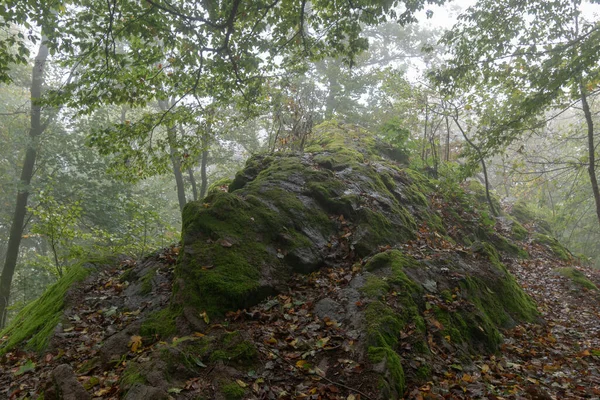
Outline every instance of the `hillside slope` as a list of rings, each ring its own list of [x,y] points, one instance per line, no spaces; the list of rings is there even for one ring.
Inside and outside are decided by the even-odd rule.
[[[470,195],[457,186],[435,182],[394,162],[403,155],[359,128],[329,123],[319,127],[304,153],[283,153],[253,157],[228,187],[215,187],[203,201],[189,204],[184,211],[182,245],[164,249],[143,260],[105,260],[78,266],[65,300],[47,316],[33,314],[62,296],[69,284],[58,284],[14,321],[0,345],[3,356],[0,386],[9,399],[42,398],[213,399],[278,399],[513,398],[581,398],[597,396],[596,367],[600,350],[597,339],[597,288],[581,271],[595,279],[591,272],[573,265],[574,261],[559,244],[508,215],[496,221],[477,209],[477,193]],[[562,342],[577,346],[576,350],[563,348]],[[560,364],[562,355],[576,361]]]

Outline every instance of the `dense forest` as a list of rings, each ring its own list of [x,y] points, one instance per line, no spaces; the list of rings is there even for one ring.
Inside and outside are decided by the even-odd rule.
[[[597,319],[600,245],[600,191],[597,161],[600,78],[600,8],[597,1],[395,0],[311,1],[301,0],[103,1],[3,0],[0,11],[0,253],[0,372],[9,399],[149,398],[286,399],[484,398],[529,399],[596,398],[600,395],[600,348]],[[160,352],[183,358],[184,372],[157,358]],[[300,326],[312,349],[301,346],[292,332]],[[96,305],[81,309],[86,294],[95,293]],[[153,382],[149,364],[165,374]],[[87,334],[77,344],[68,342],[75,332]],[[78,329],[84,314],[93,319]],[[121,339],[126,353],[117,351]]]

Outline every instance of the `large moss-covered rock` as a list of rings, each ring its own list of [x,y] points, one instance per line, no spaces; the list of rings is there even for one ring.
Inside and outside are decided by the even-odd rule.
[[[432,361],[431,341],[435,338],[467,355],[479,351],[496,352],[502,340],[501,328],[538,318],[535,305],[522,291],[503,264],[496,247],[510,258],[528,256],[523,250],[494,231],[494,221],[484,213],[478,213],[475,202],[459,188],[436,190],[436,183],[416,172],[403,167],[390,157],[385,144],[359,128],[329,123],[319,127],[303,153],[279,153],[252,157],[226,191],[213,190],[205,200],[186,205],[183,217],[183,247],[177,271],[177,293],[172,304],[195,327],[203,324],[199,315],[214,318],[258,303],[270,295],[284,290],[294,273],[305,274],[329,266],[353,268],[354,276],[346,290],[354,293],[335,300],[326,297],[318,302],[314,313],[332,316],[344,326],[359,330],[360,356],[380,377],[378,398],[400,398],[404,395],[406,379],[425,382],[431,370],[427,360]],[[417,369],[405,371],[405,357],[418,356]],[[445,245],[469,250],[458,253],[444,250]],[[411,332],[409,346],[404,338],[407,331]],[[360,309],[343,301],[363,304]],[[357,263],[364,265],[357,272]]]
[[[400,399],[409,385],[428,383],[437,364],[435,358],[450,351],[467,364],[472,354],[497,351],[502,341],[502,328],[538,318],[535,304],[524,294],[505,266],[508,259],[528,256],[521,248],[496,231],[497,220],[479,209],[477,199],[452,183],[434,181],[398,163],[404,154],[360,128],[330,122],[316,128],[304,151],[253,156],[229,184],[215,183],[204,200],[188,204],[183,211],[182,245],[141,262],[117,276],[117,271],[93,287],[112,289],[120,304],[107,296],[86,298],[96,308],[103,301],[114,301],[103,308],[107,314],[119,308],[121,325],[101,340],[97,359],[77,372],[83,374],[95,368],[113,369],[130,356],[119,384],[125,398],[166,397],[199,378],[198,389],[204,398],[247,398],[259,388],[264,396],[281,396],[283,387],[266,387],[262,382],[285,382],[280,373],[286,372],[297,390],[331,390],[320,386],[316,374],[336,382],[345,378],[343,398],[360,393],[351,388],[355,373],[360,373],[362,390],[372,399]],[[90,272],[82,265],[47,292],[34,307],[48,314],[42,325],[36,325],[40,315],[22,313],[8,330],[10,346],[30,338],[29,347],[40,351],[64,314],[61,300],[71,285]],[[141,341],[147,354],[138,357],[132,345]],[[170,304],[166,305],[172,276],[175,280]],[[521,231],[507,234],[513,238],[530,233],[521,226]],[[180,254],[175,267],[172,255]]]
[[[393,245],[415,237],[417,223],[413,215],[415,208],[426,208],[426,199],[410,175],[378,154],[386,146],[359,128],[341,128],[336,125],[324,127],[309,144],[305,152],[255,156],[249,160],[245,168],[236,175],[227,192],[213,191],[203,201],[187,204],[183,214],[183,250],[178,272],[180,295],[187,307],[193,307],[212,316],[222,315],[226,311],[249,306],[278,291],[293,272],[308,273],[326,265],[340,262],[339,255],[347,256],[346,248],[357,256],[364,257],[376,252],[379,246]],[[339,238],[339,231],[344,231],[345,237]]]

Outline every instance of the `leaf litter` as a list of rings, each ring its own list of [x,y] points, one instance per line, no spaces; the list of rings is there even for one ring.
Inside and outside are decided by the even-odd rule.
[[[415,372],[426,362],[410,348],[415,326],[408,325],[400,335],[400,350],[408,382],[406,399],[600,399],[600,292],[578,286],[568,278],[556,273],[557,268],[574,267],[594,283],[600,285],[600,276],[597,271],[577,263],[558,259],[547,246],[527,239],[520,243],[531,256],[526,259],[506,258],[502,260],[524,289],[537,303],[541,318],[538,324],[521,324],[503,332],[504,340],[499,353],[490,355],[469,355],[452,344],[449,337],[441,336],[443,325],[425,310],[429,347],[433,356],[428,362],[432,372],[425,382],[415,378]],[[240,331],[258,350],[261,367],[236,376],[233,382],[244,390],[248,399],[320,399],[367,400],[377,398],[379,376],[366,366],[358,341],[360,333],[328,317],[320,318],[314,312],[315,303],[324,298],[338,299],[360,267],[348,256],[348,265],[326,269],[307,275],[296,275],[286,292],[270,298],[254,307],[229,313],[224,324],[212,322],[204,315],[200,315],[208,326],[207,332],[196,332],[190,338],[196,340],[213,330]],[[125,311],[123,307],[129,282],[122,278],[137,262],[129,259],[99,271],[75,293],[61,329],[57,329],[48,352],[40,354],[15,349],[0,358],[0,397],[12,400],[36,398],[48,388],[51,371],[60,364],[70,364],[76,372],[77,378],[95,399],[117,399],[125,395],[120,380],[129,362],[147,358],[159,343],[144,343],[139,335],[129,336],[128,353],[102,372],[97,361],[101,344],[110,336],[142,318],[150,308],[166,305],[171,289],[174,265],[179,248],[173,246],[162,251],[152,260],[163,279],[159,285],[154,285],[149,296],[153,298],[162,293],[160,304],[139,303],[137,309]],[[422,228],[418,239],[403,246],[403,250],[417,258],[434,258],[443,253],[454,252],[476,256],[471,250]],[[216,371],[210,360],[195,359],[200,372],[167,391],[173,399],[186,399],[201,395],[214,397],[217,389],[210,377]],[[424,300],[428,305],[437,304],[447,307],[462,307],[459,295],[450,302],[428,292]],[[345,226],[333,248],[338,251],[351,235],[351,226]],[[354,305],[360,309],[363,305],[360,300]]]

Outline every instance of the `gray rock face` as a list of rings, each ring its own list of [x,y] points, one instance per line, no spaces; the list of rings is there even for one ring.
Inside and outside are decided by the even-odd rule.
[[[168,395],[163,391],[158,388],[144,385],[140,384],[135,384],[127,393],[124,400],[161,400],[168,399]]]
[[[57,400],[85,400],[90,399],[90,396],[77,379],[71,367],[67,364],[62,364],[55,368],[52,373],[52,380],[54,387]]]
[[[324,298],[317,302],[314,307],[314,311],[317,316],[322,319],[327,318],[334,321],[340,321],[344,318],[340,311],[341,307],[337,302],[330,298]]]

